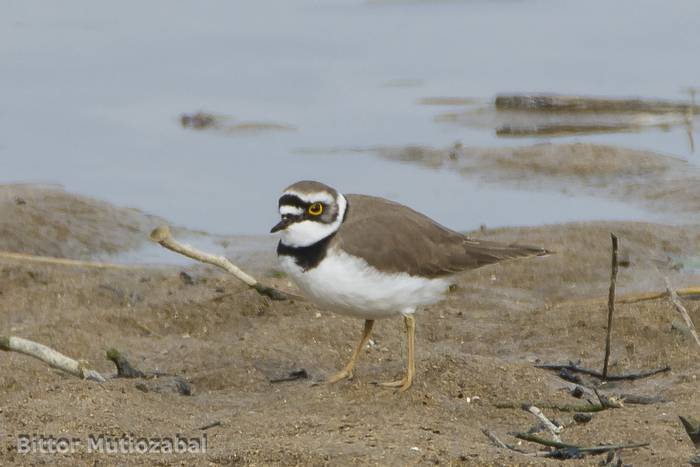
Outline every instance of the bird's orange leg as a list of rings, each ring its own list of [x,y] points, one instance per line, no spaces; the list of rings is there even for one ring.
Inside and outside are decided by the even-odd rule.
[[[404,318],[406,327],[407,341],[407,368],[404,377],[400,380],[384,383],[380,383],[380,386],[387,387],[398,387],[401,392],[405,391],[411,387],[415,374],[414,346],[415,332],[415,318],[411,315],[406,315]]]
[[[334,375],[326,381],[326,384],[332,384],[344,379],[351,378],[353,374],[353,370],[357,360],[362,350],[368,342],[374,322],[374,320],[365,320],[364,328],[362,338],[358,346],[354,351],[348,364],[339,372]]]

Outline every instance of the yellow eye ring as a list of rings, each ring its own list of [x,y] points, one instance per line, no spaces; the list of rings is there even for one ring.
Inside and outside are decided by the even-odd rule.
[[[323,212],[323,205],[320,203],[314,203],[308,207],[308,213],[314,216],[318,216],[322,214]]]

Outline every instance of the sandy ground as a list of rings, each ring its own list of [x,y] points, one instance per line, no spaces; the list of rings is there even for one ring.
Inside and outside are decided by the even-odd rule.
[[[91,257],[97,254],[112,254],[140,246],[146,241],[146,235],[149,230],[165,221],[160,218],[144,214],[135,209],[119,208],[105,202],[67,193],[57,186],[17,185],[0,185],[0,250],[39,255],[80,259]]]
[[[116,372],[105,356],[106,349],[119,348],[139,369],[179,375],[189,383],[191,395],[180,395],[170,377],[147,380],[110,379],[103,385],[62,374],[31,358],[15,353],[0,353],[0,458],[3,464],[207,464],[402,464],[521,465],[555,464],[561,461],[531,458],[494,446],[481,432],[487,427],[508,443],[518,442],[507,433],[531,429],[535,418],[521,410],[496,408],[502,402],[577,403],[568,393],[572,386],[552,372],[534,368],[534,363],[581,359],[584,365],[600,369],[603,352],[610,251],[609,232],[614,230],[621,239],[622,255],[631,264],[619,271],[618,294],[662,289],[665,275],[678,286],[700,283],[698,271],[688,266],[700,247],[700,226],[667,226],[638,223],[588,223],[473,232],[477,237],[541,245],[558,252],[552,256],[490,266],[459,276],[458,286],[445,301],[422,312],[417,319],[417,381],[406,394],[380,388],[370,383],[397,378],[403,370],[404,337],[401,319],[381,320],[351,382],[312,386],[344,365],[359,337],[361,321],[334,315],[304,302],[273,302],[209,267],[193,266],[186,268],[193,281],[183,279],[180,268],[77,268],[0,258],[0,333],[33,339],[87,362],[108,376]],[[571,414],[544,408],[545,413],[565,425],[563,441],[584,445],[649,441],[650,447],[622,452],[622,461],[636,465],[682,465],[695,453],[677,417],[700,415],[698,350],[689,336],[678,328],[679,317],[666,299],[617,306],[612,351],[612,373],[670,365],[672,371],[642,381],[604,384],[605,392],[663,396],[668,401],[649,405],[630,405],[596,414],[588,424],[573,424]],[[64,193],[61,201],[16,185],[4,188],[1,210],[32,209],[17,222],[5,217],[3,249],[72,257],[130,245],[153,218]],[[206,454],[111,454],[87,452],[87,436],[173,437],[179,434],[192,437],[208,436]],[[19,454],[16,439],[21,434],[68,436],[82,441],[74,454]],[[288,279],[269,269],[263,280],[294,292]],[[303,368],[310,379],[273,384],[269,381]],[[94,244],[95,231],[123,229],[117,240]],[[685,300],[694,320],[700,323],[698,302]],[[574,465],[596,465],[602,456],[567,462]],[[57,208],[69,211],[71,216],[46,217]]]

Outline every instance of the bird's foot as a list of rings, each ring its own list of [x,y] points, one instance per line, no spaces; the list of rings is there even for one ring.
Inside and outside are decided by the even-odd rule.
[[[342,380],[352,378],[353,374],[352,370],[344,369],[329,378],[325,381],[325,384],[333,384]]]
[[[377,383],[380,387],[397,388],[400,392],[404,392],[412,386],[412,378],[405,375],[402,379],[394,381],[381,383]]]

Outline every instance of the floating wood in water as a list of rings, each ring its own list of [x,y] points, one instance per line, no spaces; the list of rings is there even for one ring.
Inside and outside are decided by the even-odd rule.
[[[498,95],[495,100],[495,106],[497,110],[513,110],[535,112],[605,112],[656,113],[686,113],[690,110],[694,113],[700,113],[700,106],[685,102],[658,100],[647,100],[636,98],[605,98],[541,94],[530,94],[526,95]]]
[[[201,129],[219,126],[220,117],[215,115],[202,112],[197,112],[192,114],[181,114],[180,119],[181,127],[186,128]]]
[[[639,132],[653,129],[668,130],[679,127],[685,127],[691,149],[694,147],[693,130],[695,114],[700,114],[700,106],[691,103],[634,99],[611,99],[545,95],[501,95],[496,97],[495,102],[485,107],[462,105],[463,111],[444,112],[436,116],[436,121],[453,122],[475,128],[494,128],[498,137],[548,137]],[[457,105],[463,102],[456,98],[426,98],[419,103],[434,105]]]
[[[419,100],[419,104],[423,105],[442,106],[461,106],[470,105],[480,102],[476,99],[471,98],[449,97],[427,97]]]
[[[500,113],[511,116],[512,121],[505,123],[496,129],[496,135],[506,137],[539,136],[560,136],[643,131],[650,128],[670,129],[675,126],[687,124],[684,116],[675,114],[623,113],[592,113],[575,114],[564,112],[556,114],[534,113],[528,113],[526,118],[518,118],[518,112],[511,111],[507,112]]]
[[[252,133],[268,131],[293,131],[297,129],[293,126],[281,123],[261,121],[248,121],[234,122],[233,117],[212,114],[204,112],[197,112],[195,113],[184,113],[180,115],[180,122],[182,127],[197,130],[212,129],[221,130],[230,133]]]
[[[496,135],[502,137],[544,136],[559,136],[580,135],[610,133],[631,132],[640,131],[643,127],[637,125],[613,124],[609,125],[583,124],[579,125],[565,124],[547,124],[538,126],[526,126],[504,125],[496,129]]]

